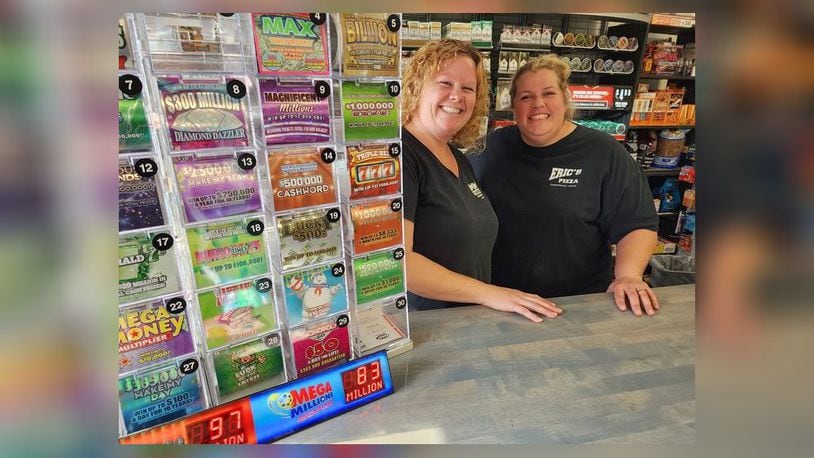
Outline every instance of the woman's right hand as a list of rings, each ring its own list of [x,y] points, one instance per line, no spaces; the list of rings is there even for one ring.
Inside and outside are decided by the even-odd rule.
[[[537,295],[509,288],[491,285],[488,285],[479,304],[500,311],[517,313],[536,323],[542,322],[543,318],[537,315],[539,314],[549,318],[555,318],[564,311],[558,307],[553,303]]]

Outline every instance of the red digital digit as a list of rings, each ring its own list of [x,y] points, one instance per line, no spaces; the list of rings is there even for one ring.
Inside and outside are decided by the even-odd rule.
[[[241,411],[234,411],[229,414],[227,425],[227,433],[230,435],[241,431]]]
[[[367,381],[367,374],[366,372],[367,366],[364,365],[357,368],[356,374],[357,372],[357,383],[358,385],[362,385],[366,383]]]
[[[205,436],[203,424],[199,423],[196,423],[188,426],[187,432],[190,444],[199,444],[204,443]]]
[[[381,378],[380,364],[379,361],[374,361],[371,365],[371,381],[375,381]]]
[[[219,439],[223,434],[223,417],[215,417],[210,420],[209,425],[210,437],[210,441],[215,441]]]

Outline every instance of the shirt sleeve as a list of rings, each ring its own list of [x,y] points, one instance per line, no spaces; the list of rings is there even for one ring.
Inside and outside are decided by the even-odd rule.
[[[600,227],[610,243],[616,243],[629,233],[639,229],[658,231],[658,217],[653,203],[652,194],[646,179],[638,165],[628,157],[624,157],[617,172],[620,176],[612,177],[608,180],[610,184],[602,193],[602,212],[600,218]]]
[[[421,175],[416,157],[416,151],[408,150],[409,146],[405,145],[403,157],[403,189],[404,217],[408,220],[414,222],[419,200],[421,181]]]

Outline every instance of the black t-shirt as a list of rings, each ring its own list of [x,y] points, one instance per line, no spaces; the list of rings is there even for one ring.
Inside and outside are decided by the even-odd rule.
[[[532,147],[523,142],[516,125],[493,131],[487,138],[486,151],[473,160],[483,189],[490,198],[501,225],[493,253],[492,275],[493,283],[535,293],[545,298],[605,291],[612,280],[612,260],[610,246],[635,229],[658,230],[658,219],[647,182],[640,168],[620,144],[609,135],[580,126],[564,138],[549,147]]]
[[[406,219],[414,222],[413,251],[422,255],[450,270],[486,282],[490,282],[491,272],[491,255],[498,228],[497,219],[488,199],[479,187],[471,165],[464,155],[455,148],[451,148],[459,169],[459,177],[455,177],[424,145],[407,130],[402,129],[404,173],[404,214]],[[422,310],[456,306],[468,304],[432,300],[408,292],[408,302],[411,309]]]

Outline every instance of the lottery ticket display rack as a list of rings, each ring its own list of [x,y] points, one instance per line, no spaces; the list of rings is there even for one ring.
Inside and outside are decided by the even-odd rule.
[[[252,13],[183,14],[123,14],[119,19],[119,377],[120,436],[122,442],[267,442],[392,392],[386,358],[412,348],[406,302],[401,182],[400,95],[400,14]]]

